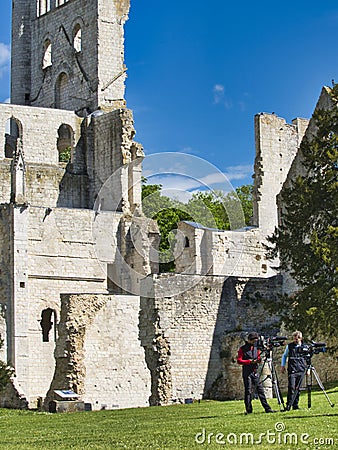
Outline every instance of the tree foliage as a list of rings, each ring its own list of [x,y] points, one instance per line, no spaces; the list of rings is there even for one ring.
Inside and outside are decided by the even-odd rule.
[[[300,288],[295,294],[281,298],[276,307],[282,313],[282,317],[290,328],[300,328],[313,338],[321,334],[333,342],[338,328],[338,186],[338,85],[331,90],[333,106],[330,110],[317,110],[313,117],[316,127],[316,134],[309,139],[304,137],[300,149],[303,156],[303,170],[282,193],[282,199],[285,206],[282,215],[282,223],[270,239],[273,245],[272,256],[280,255],[281,268],[290,272]]]
[[[175,234],[173,230],[176,230],[178,222],[185,220],[196,222],[206,227],[224,230],[237,228],[249,223],[252,215],[252,186],[242,186],[236,190],[236,193],[225,194],[220,191],[212,191],[200,192],[193,194],[189,201],[185,203],[178,200],[170,198],[161,194],[162,185],[148,185],[144,178],[142,189],[142,197],[143,211],[146,216],[157,221],[161,234],[161,240],[159,249],[161,253],[160,258],[160,272],[174,271],[173,245],[175,238]],[[230,224],[229,215],[232,219]]]
[[[6,364],[6,363],[0,360],[0,391],[3,390],[10,381],[10,380],[14,374],[14,369]],[[0,349],[2,348],[4,343],[0,335]]]
[[[67,147],[60,152],[59,153],[59,162],[69,163],[68,162],[70,161],[71,157],[71,146]]]

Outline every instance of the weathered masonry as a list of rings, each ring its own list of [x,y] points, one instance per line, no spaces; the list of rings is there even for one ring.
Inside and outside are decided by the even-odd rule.
[[[129,0],[114,0],[110,1],[98,0],[85,1],[79,0],[60,1],[56,0],[13,0],[12,38],[12,68],[11,101],[16,104],[65,109],[85,114],[95,111],[99,107],[110,110],[125,106],[124,94],[125,88],[126,68],[124,64],[124,24],[128,17],[129,7]]]
[[[0,406],[20,407],[44,405],[46,409],[55,389],[73,389],[94,409],[168,404],[189,398],[240,398],[243,386],[238,382],[240,370],[234,360],[241,333],[253,328],[266,333],[277,333],[276,318],[267,316],[259,299],[273,300],[286,289],[285,279],[266,258],[264,248],[267,235],[272,232],[278,221],[276,198],[289,172],[308,124],[305,119],[297,119],[290,124],[273,114],[260,114],[255,117],[256,149],[254,184],[254,216],[252,226],[235,231],[212,230],[190,222],[180,223],[182,242],[177,242],[176,274],[158,274],[157,251],[159,236],[156,224],[143,215],[141,202],[142,146],[136,141],[133,115],[125,103],[124,25],[129,13],[129,0],[13,0],[11,104],[0,104],[0,333],[5,342],[0,357],[14,365],[16,376],[0,397]],[[325,366],[321,375],[326,380],[335,377]]]
[[[13,0],[11,105],[0,105],[0,220],[1,238],[0,334],[7,339],[1,356],[15,366],[14,390],[9,389],[2,401],[3,405],[21,405],[26,402],[32,407],[45,398],[55,371],[54,346],[60,334],[60,295],[64,293],[117,293],[137,282],[124,276],[119,266],[115,267],[116,253],[132,260],[139,273],[146,275],[151,271],[147,253],[147,229],[154,226],[144,219],[141,212],[141,163],[144,156],[141,145],[134,141],[133,113],[125,107],[124,94],[125,71],[123,25],[128,16],[129,2],[70,0],[66,2]],[[141,354],[141,346],[137,338],[138,316],[134,311],[139,303],[138,297],[119,296],[113,316],[118,317],[117,311],[125,311],[113,328],[129,321],[136,334],[135,344]],[[145,379],[142,359],[139,354],[135,366],[141,374],[133,380],[142,398],[130,403],[123,399],[132,397],[131,392],[109,402],[136,406],[147,403],[149,392]],[[142,255],[134,251],[129,236],[131,226],[144,230],[141,239],[145,250]],[[132,343],[123,338],[118,358],[127,353]],[[108,181],[113,194],[107,199],[102,194],[102,187]],[[95,322],[99,330],[108,325],[110,318],[105,316]],[[113,271],[120,285],[113,285],[107,275],[108,269]],[[102,240],[109,251],[103,254],[97,247]],[[89,359],[98,353],[89,347],[86,354]],[[103,400],[94,400],[94,407],[101,408]],[[107,390],[103,377],[99,384],[102,391]],[[70,379],[64,379],[61,384],[63,388],[68,386]],[[128,391],[129,382],[120,389]],[[87,365],[88,380],[90,384],[90,371]],[[93,223],[97,234],[93,236]],[[131,220],[133,213],[139,217]]]

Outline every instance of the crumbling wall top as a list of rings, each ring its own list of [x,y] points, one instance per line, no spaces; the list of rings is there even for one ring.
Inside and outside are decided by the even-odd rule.
[[[126,20],[129,13],[130,5],[130,0],[113,0],[115,7],[117,16],[118,16],[121,21],[122,18],[123,22]]]

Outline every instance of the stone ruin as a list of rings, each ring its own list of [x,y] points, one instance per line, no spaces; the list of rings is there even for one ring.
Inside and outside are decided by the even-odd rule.
[[[159,237],[157,225],[143,215],[141,202],[142,146],[136,142],[133,116],[124,99],[126,68],[124,64],[124,24],[128,17],[129,0],[15,0],[13,4],[11,103],[0,105],[0,278],[0,333],[6,342],[0,357],[13,365],[16,375],[11,384],[0,395],[0,407],[47,407],[55,389],[73,389],[93,410],[169,404],[192,398],[234,399],[242,397],[241,370],[235,360],[242,332],[259,328],[260,332],[274,333],[278,331],[276,317],[268,317],[260,301],[261,297],[273,302],[277,295],[290,289],[287,277],[274,269],[275,264],[265,258],[264,243],[278,222],[276,198],[295,163],[300,142],[308,126],[308,120],[297,119],[291,124],[273,114],[259,114],[255,117],[256,151],[254,182],[254,214],[252,226],[234,231],[211,230],[186,221],[178,225],[185,243],[176,257],[176,274],[159,274],[156,253]],[[321,373],[324,380],[335,377],[326,364]]]

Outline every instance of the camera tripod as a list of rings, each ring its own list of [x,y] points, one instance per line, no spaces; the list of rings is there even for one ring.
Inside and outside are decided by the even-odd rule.
[[[308,397],[308,408],[311,408],[311,397],[312,385],[313,375],[316,380],[318,385],[321,389],[325,396],[330,406],[334,408],[334,405],[329,398],[327,393],[324,388],[323,384],[315,368],[311,362],[311,358],[307,358],[307,366],[302,374],[293,394],[290,404],[288,404],[286,410],[290,410],[301,388],[304,378],[306,379],[306,386]]]
[[[269,348],[265,350],[265,354],[263,362],[261,366],[258,374],[259,382],[262,383],[268,379],[271,379],[273,391],[277,399],[280,411],[285,411],[285,406],[283,398],[281,392],[278,379],[276,370],[273,361],[273,350]],[[270,373],[266,374],[264,378],[261,379],[265,365],[268,367]]]

